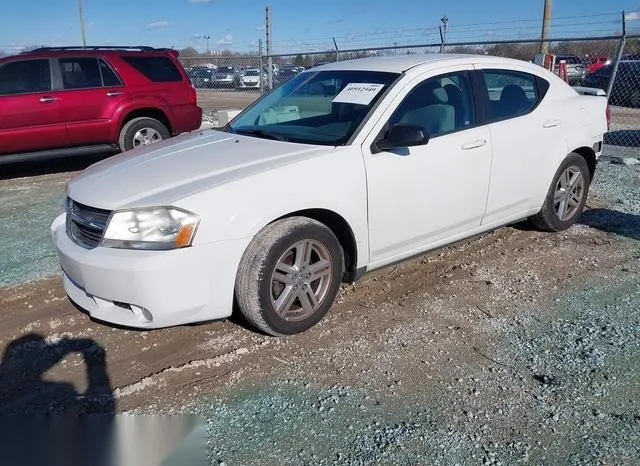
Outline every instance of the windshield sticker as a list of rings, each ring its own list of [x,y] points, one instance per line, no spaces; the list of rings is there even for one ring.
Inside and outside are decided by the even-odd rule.
[[[333,100],[332,102],[339,103],[348,103],[362,105],[369,105],[371,102],[384,86],[384,84],[360,83],[348,83],[345,87]]]

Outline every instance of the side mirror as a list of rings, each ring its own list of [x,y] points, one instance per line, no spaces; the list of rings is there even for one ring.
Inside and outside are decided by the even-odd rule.
[[[381,151],[397,148],[423,145],[427,144],[429,140],[429,136],[426,130],[422,127],[413,125],[401,124],[395,124],[388,132],[387,136],[376,143],[377,148]]]

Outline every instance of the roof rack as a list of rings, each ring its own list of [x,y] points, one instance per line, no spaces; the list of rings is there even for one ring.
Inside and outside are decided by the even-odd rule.
[[[153,47],[147,46],[64,46],[62,47],[42,47],[24,52],[27,53],[39,52],[62,51],[66,51],[77,50],[81,51],[86,50],[126,50],[149,51],[165,51],[165,49],[158,49]]]

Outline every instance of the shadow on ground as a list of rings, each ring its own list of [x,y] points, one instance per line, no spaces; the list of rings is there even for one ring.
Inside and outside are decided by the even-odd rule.
[[[92,339],[63,338],[56,342],[48,342],[41,334],[29,333],[9,343],[4,351],[0,365],[0,414],[87,414],[104,413],[111,414],[115,412],[115,402],[107,369],[104,349]],[[46,373],[68,356],[75,353],[82,356],[85,366],[87,382],[85,393],[78,393],[72,383],[47,380]]]
[[[616,131],[610,131],[604,135],[604,143],[609,145],[618,146],[636,147],[640,147],[640,130],[618,130]]]
[[[115,154],[114,152],[88,155],[60,158],[54,158],[45,160],[26,162],[20,162],[4,165],[0,165],[0,180],[26,177],[83,170],[90,165]]]
[[[96,466],[110,466],[114,436],[115,401],[107,371],[104,349],[92,339],[64,338],[54,343],[35,333],[29,333],[8,344],[2,356],[0,367],[0,448],[3,464],[19,464],[23,466],[89,464]],[[78,393],[71,382],[49,380],[48,371],[61,362],[64,358],[73,353],[79,353],[84,359],[87,381],[85,393]]]
[[[633,239],[640,240],[640,215],[631,214],[608,209],[601,209],[597,208],[584,211],[579,220],[579,223],[603,231],[617,234],[628,237]]]

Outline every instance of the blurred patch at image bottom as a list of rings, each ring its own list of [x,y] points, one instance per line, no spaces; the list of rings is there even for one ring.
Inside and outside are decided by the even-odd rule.
[[[67,465],[117,466],[124,465],[149,466],[206,465],[207,461],[206,441],[207,435],[206,421],[202,417],[178,415],[172,416],[97,415],[75,416],[56,415],[52,416],[27,416],[9,415],[0,417],[0,452],[3,464],[28,466],[37,465]]]

